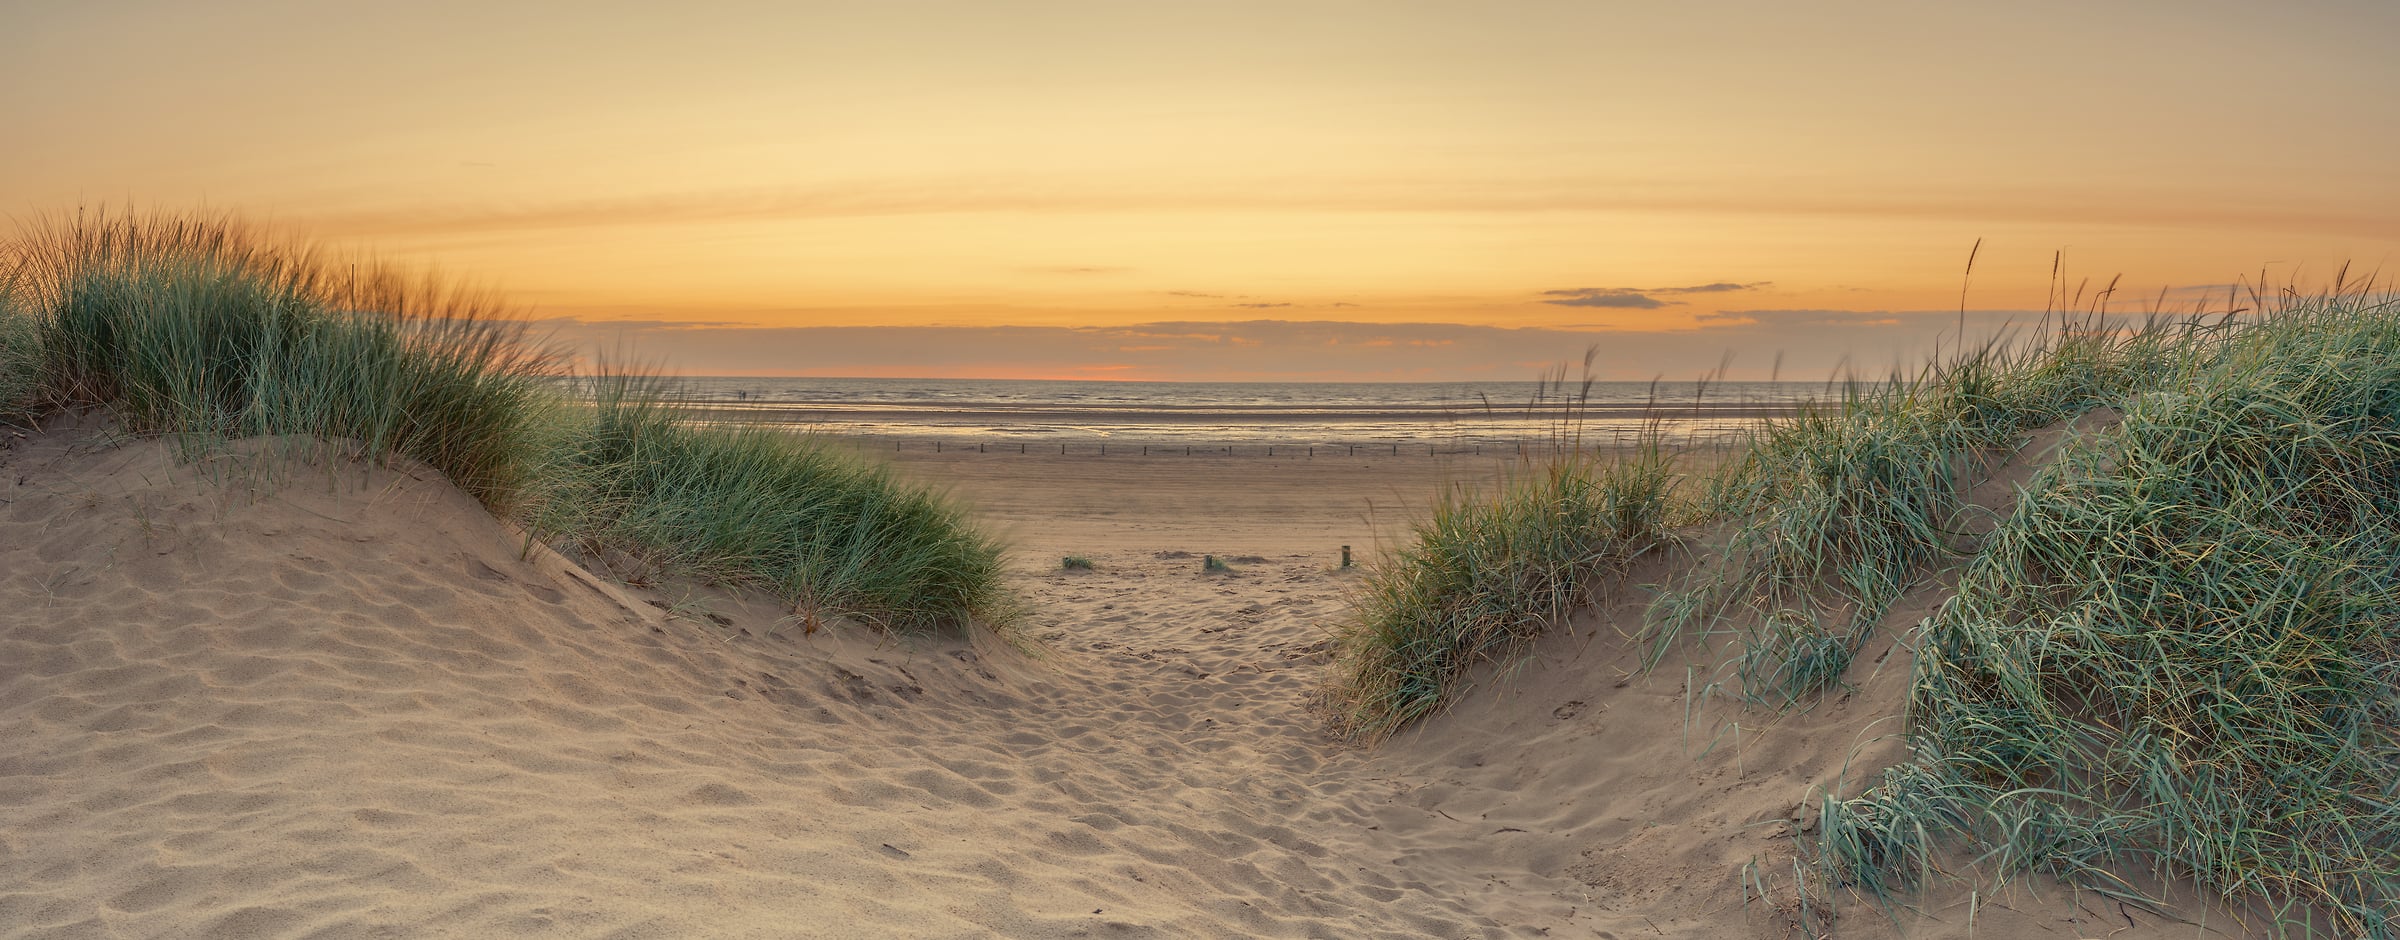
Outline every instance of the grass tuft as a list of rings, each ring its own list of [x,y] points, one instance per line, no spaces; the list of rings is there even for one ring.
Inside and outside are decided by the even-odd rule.
[[[1337,734],[1372,742],[1437,711],[1456,698],[1471,666],[1511,654],[1545,631],[1559,626],[1586,597],[1588,579],[1621,566],[1661,543],[1674,477],[1664,452],[1649,446],[1625,460],[1603,463],[1587,457],[1558,460],[1510,478],[1491,498],[1458,489],[1447,493],[1409,543],[1370,566],[1348,622],[1337,631],[1337,660],[1327,697]]]
[[[2239,330],[2186,345],[2174,372],[2122,399],[2123,421],[2045,470],[1968,567],[1957,594],[1924,628],[1911,717],[1924,757],[1829,815],[1828,834],[1896,818],[1984,845],[2006,872],[2041,870],[2092,881],[2114,862],[2190,874],[2221,892],[2311,908],[2342,936],[2394,937],[2400,917],[2400,673],[2400,320],[2393,300],[2354,294],[2314,297]],[[1894,880],[1898,855],[1830,849],[1824,857],[1833,874],[1857,885]]]
[[[696,423],[648,376],[605,374],[588,382],[589,418],[572,424],[546,469],[547,487],[532,517],[538,528],[572,540],[589,554],[625,551],[661,567],[714,580],[765,586],[810,612],[837,612],[894,630],[954,628],[1006,620],[1001,548],[971,524],[963,509],[932,491],[902,482],[889,469],[808,437],[761,426],[713,426]]]
[[[562,543],[635,554],[691,575],[767,587],[811,616],[822,609],[900,630],[998,622],[1008,606],[1000,585],[999,548],[946,499],[810,440],[768,430],[704,427],[671,408],[652,377],[616,375],[563,384],[564,360],[529,336],[526,322],[493,296],[379,265],[332,265],[312,249],[266,238],[228,216],[96,214],[39,221],[7,246],[0,272],[0,419],[60,408],[104,407],[135,432],[177,436],[194,449],[246,437],[271,436],[380,459],[411,458],[432,466],[483,503]]]
[[[2026,442],[2028,431],[2074,417],[2158,380],[2173,350],[2208,329],[2205,321],[2155,318],[2127,329],[2095,315],[2036,331],[2026,337],[2003,337],[1878,384],[1847,383],[1836,401],[1766,422],[1715,482],[1708,514],[1733,522],[1725,562],[1654,604],[1654,661],[1676,637],[1730,631],[1742,649],[1734,664],[1744,699],[1772,705],[1793,705],[1835,684],[1873,627],[1909,589],[1971,548],[1962,537],[1969,488]]]
[[[1796,903],[1802,921],[1829,915],[1837,887],[1886,905],[1940,876],[1963,845],[1969,868],[2008,877],[2046,872],[2103,895],[2142,902],[2131,869],[2189,878],[2267,913],[2261,933],[2400,938],[2400,305],[2400,300],[2338,281],[2322,296],[2285,291],[2274,308],[2117,322],[2099,312],[1938,359],[1918,373],[1843,388],[1838,401],[1769,423],[1723,469],[1696,514],[1720,526],[1728,546],[1652,603],[1653,661],[1680,637],[1723,636],[1745,700],[1785,708],[1838,683],[1859,645],[1905,594],[1945,569],[1959,578],[1951,598],[1899,640],[1916,655],[1908,725],[1914,755],[1857,796],[1826,795]],[[1647,469],[1593,474],[1571,468],[1513,481],[1494,499],[1450,495],[1404,548],[1373,569],[1341,641],[1332,724],[1351,738],[1375,740],[1451,701],[1472,664],[1504,655],[1568,614],[1586,577],[1677,534],[1663,530]],[[1990,481],[2034,439],[2052,440],[2045,468]],[[1766,899],[1769,878],[1754,864],[1744,884]],[[2114,421],[2070,421],[2106,408]]]
[[[13,268],[0,267],[0,426],[21,423],[28,420],[40,410],[43,360],[39,323],[20,298],[19,280]]]
[[[526,324],[490,297],[373,265],[334,269],[305,250],[281,247],[227,218],[103,215],[93,219],[42,224],[16,246],[17,268],[36,315],[43,394],[58,406],[107,406],[134,432],[178,434],[196,442],[268,435],[305,438],[422,460],[483,501],[500,507],[519,491],[537,455],[530,441],[558,360],[526,337]]]

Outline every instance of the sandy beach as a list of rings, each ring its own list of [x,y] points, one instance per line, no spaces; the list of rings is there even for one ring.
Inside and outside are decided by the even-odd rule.
[[[0,463],[0,937],[558,936],[563,937],[1781,937],[1806,935],[1789,892],[1794,826],[1809,826],[1814,795],[1894,760],[1906,654],[1871,648],[1853,672],[1859,690],[1804,713],[1746,715],[1692,702],[1681,666],[1642,677],[1622,632],[1666,557],[1607,592],[1614,600],[1440,717],[1371,750],[1331,742],[1313,706],[1333,625],[1360,573],[1337,565],[1343,543],[1365,561],[1445,484],[1494,480],[1503,462],[1422,458],[1070,458],[968,453],[903,457],[902,473],[950,487],[1018,546],[1011,576],[1027,607],[1018,644],[882,635],[839,625],[810,634],[770,600],[695,585],[623,585],[537,547],[432,473],[224,456],[182,464],[166,445],[68,429],[31,438]],[[1932,895],[1894,919],[1849,900],[1841,935],[2004,938],[2237,936],[2049,884],[1994,895]],[[1233,560],[1231,574],[1203,573],[1205,554]],[[1093,571],[1061,570],[1065,554],[1090,557]]]

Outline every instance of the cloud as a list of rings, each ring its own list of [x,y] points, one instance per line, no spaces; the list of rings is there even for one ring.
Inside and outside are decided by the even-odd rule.
[[[698,327],[662,321],[588,321],[567,317],[547,321],[556,339],[660,362],[684,374],[921,377],[1116,377],[1152,380],[1299,381],[1449,381],[1530,380],[1598,345],[1595,376],[1604,380],[1689,379],[1713,372],[1731,355],[1730,379],[1818,379],[1847,374],[1877,375],[1916,362],[1939,341],[1947,348],[1959,320],[1958,311],[1744,310],[1703,315],[1698,329],[1507,327],[1438,322],[1380,323],[1262,319],[1161,321],[1109,326],[1006,326]],[[2038,322],[2039,311],[1968,311],[1969,341]]]
[[[1697,315],[1694,320],[1705,328],[1733,328],[1771,324],[1780,328],[1862,326],[1890,326],[1909,321],[1940,317],[1956,318],[1959,311],[1853,311],[1826,309],[1761,309],[1757,310],[1729,310]]]
[[[1555,298],[1541,301],[1546,304],[1574,307],[1629,309],[1654,309],[1683,302],[1656,299],[1653,295],[1674,295],[1734,292],[1752,290],[1772,282],[1715,282],[1701,285],[1653,288],[1582,288],[1544,291],[1541,296]]]
[[[1025,267],[1020,269],[1023,273],[1054,275],[1104,275],[1130,273],[1134,268],[1122,266],[1099,266],[1047,265]]]
[[[1288,302],[1247,301],[1243,299],[1253,295],[1231,295],[1185,290],[1173,290],[1162,292],[1169,296],[1193,299],[1239,301],[1223,304],[1230,308],[1269,309],[1291,307],[1296,305]]]
[[[577,317],[555,317],[535,321],[541,324],[579,328],[604,328],[627,332],[659,332],[698,331],[720,329],[756,329],[758,324],[746,321],[700,320],[618,319],[585,319]]]
[[[1558,298],[1541,301],[1542,303],[1561,306],[1634,309],[1654,309],[1669,304],[1629,288],[1579,288],[1575,289],[1543,291],[1543,296]]]
[[[1761,282],[1744,283],[1718,282],[1693,286],[1649,289],[1646,293],[1684,294],[1729,292],[1751,290],[1767,286],[1773,282]]]
[[[964,213],[985,214],[1252,212],[1558,215],[1564,213],[1669,212],[1806,217],[1972,220],[1980,224],[2110,225],[2350,235],[2389,239],[2394,197],[2229,202],[2208,191],[2116,191],[2104,187],[1927,185],[1910,191],[1880,182],[1796,193],[1764,181],[1737,187],[1712,179],[1561,177],[1492,184],[1443,179],[1288,180],[1271,183],[1241,178],[1175,186],[1004,176],[860,178],[799,186],[728,187],[516,201],[472,200],[437,205],[367,200],[306,214],[312,229],[330,236],[463,235],[601,226],[643,229],[661,225],[837,219]]]

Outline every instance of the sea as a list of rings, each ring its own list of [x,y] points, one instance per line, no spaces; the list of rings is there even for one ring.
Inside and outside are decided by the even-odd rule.
[[[1767,382],[1505,382],[1305,383],[743,377],[719,376],[678,379],[680,396],[714,420],[762,423],[838,436],[1002,447],[1096,442],[1166,447],[1387,447],[1435,450],[1571,442],[1586,446],[1632,443],[1648,433],[1682,445],[1726,441],[1830,393],[1821,383]]]

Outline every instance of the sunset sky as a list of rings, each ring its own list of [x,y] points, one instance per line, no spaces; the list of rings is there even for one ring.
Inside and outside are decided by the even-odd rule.
[[[2059,252],[2071,281],[2123,279],[2111,309],[2219,304],[2237,277],[2318,285],[2343,263],[2371,272],[2400,260],[2400,4],[2381,2],[1856,3],[942,2],[687,4],[0,2],[0,210],[19,219],[87,204],[222,208],[500,287],[572,340],[619,345],[685,373],[1178,379],[1514,379],[1597,346],[1605,378],[1689,378],[1730,358],[1736,377],[1821,378],[1843,362],[1879,371],[1957,328],[1968,250],[1983,240],[1964,302],[1971,331],[2039,318]]]

